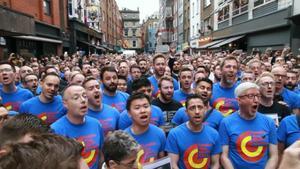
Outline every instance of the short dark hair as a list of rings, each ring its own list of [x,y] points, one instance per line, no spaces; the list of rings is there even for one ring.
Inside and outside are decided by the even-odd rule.
[[[104,73],[107,72],[115,72],[117,75],[117,72],[115,68],[111,66],[106,66],[102,68],[100,72],[100,79],[103,80]]]
[[[90,76],[86,77],[82,85],[84,88],[86,84],[87,83],[92,80],[96,80],[93,76]]]
[[[16,73],[16,69],[14,64],[13,63],[6,60],[2,60],[4,61],[0,61],[0,65],[4,65],[5,64],[10,65],[14,73],[15,71]]]
[[[186,71],[193,72],[190,68],[186,67],[183,67],[179,72],[178,76],[180,77],[181,73]]]
[[[132,87],[131,85],[132,91],[133,92],[134,92],[138,90],[143,87],[151,87],[151,83],[147,78],[143,77],[142,78],[136,79],[132,82]]]
[[[165,75],[161,77],[158,83],[159,90],[161,88],[162,82],[162,81],[166,80],[164,81],[170,81],[173,85],[173,78],[170,76]]]
[[[18,140],[24,136],[29,133],[32,134],[38,134],[50,132],[50,127],[43,122],[42,120],[35,116],[30,114],[19,114],[5,122],[0,130],[0,136],[1,134],[0,141],[0,147],[1,147],[5,144],[12,142],[14,142]]]
[[[236,62],[238,66],[239,64],[239,63],[237,59],[235,59],[237,58],[231,55],[228,55],[230,56],[226,56],[225,59],[224,57],[220,65],[221,69],[224,67],[226,61],[231,60],[237,61]]]
[[[210,70],[205,66],[201,65],[197,67],[197,69],[196,74],[197,73],[201,72],[198,70],[199,68],[203,68],[207,74],[210,74]]]
[[[136,93],[135,93],[131,95],[130,96],[127,100],[126,107],[127,111],[129,111],[131,105],[134,100],[141,99],[145,99],[143,98],[147,99],[147,100],[149,103],[150,105],[151,103],[149,96],[143,93],[138,93],[140,92]]]
[[[140,67],[138,65],[134,64],[135,65],[131,65],[130,67],[130,71],[131,73],[133,68],[134,69],[135,68],[140,70]]]
[[[210,84],[211,85],[211,89],[213,89],[213,82],[208,78],[200,78],[200,79],[196,81],[196,85],[197,87],[199,83],[202,82],[206,82]]]
[[[127,78],[124,76],[119,75],[118,78],[118,79],[122,79],[126,81],[127,83]]]
[[[43,81],[47,78],[46,77],[50,76],[54,76],[60,79],[60,78],[56,73],[52,72],[51,73],[47,73],[42,76],[41,81]]]
[[[83,146],[78,142],[76,140],[53,134],[48,133],[37,136],[33,136],[33,140],[27,143],[17,143],[8,145],[3,149],[8,150],[0,158],[0,164],[1,168],[5,169],[18,168],[22,167],[24,169],[40,169],[42,165],[47,167],[45,168],[53,168],[60,169],[71,168],[73,169],[78,168],[79,162],[83,148]]]
[[[22,76],[21,80],[22,83],[27,83],[25,80],[27,76],[36,76],[37,78],[38,79],[39,79],[38,75],[34,73],[30,73],[26,74],[23,78]]]
[[[155,54],[152,61],[153,61],[153,63],[157,60],[155,59],[162,58],[166,59],[165,55],[160,53],[156,54]]]
[[[117,130],[107,135],[104,141],[103,149],[104,161],[109,168],[109,161],[112,160],[117,162],[121,162],[123,160],[127,157],[133,154],[133,153],[137,154],[139,150],[140,146],[139,145],[134,138],[127,133],[121,130]]]
[[[127,60],[123,59],[118,62],[118,66],[120,66],[120,64],[124,62],[125,63],[128,65],[128,64]]]
[[[190,100],[195,99],[200,99],[205,106],[205,103],[201,97],[201,96],[196,94],[192,94],[192,95],[187,96],[185,104],[186,110],[188,108]]]

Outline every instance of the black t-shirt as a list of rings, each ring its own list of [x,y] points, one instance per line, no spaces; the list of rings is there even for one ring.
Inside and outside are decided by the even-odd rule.
[[[164,114],[165,125],[164,128],[167,133],[173,126],[171,123],[171,121],[177,110],[182,107],[182,104],[179,102],[173,99],[172,100],[171,102],[167,103],[165,103],[161,102],[159,98],[157,98],[152,101],[152,105],[158,106],[163,112]]]
[[[268,107],[265,106],[260,104],[258,108],[258,112],[259,112],[266,115],[272,115],[276,114],[278,116],[278,120],[279,122],[285,117],[291,114],[291,110],[286,106],[277,102],[274,102],[272,106]]]

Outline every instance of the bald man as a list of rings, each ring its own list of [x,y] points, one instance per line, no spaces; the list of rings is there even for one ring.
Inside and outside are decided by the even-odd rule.
[[[100,164],[101,164],[100,159],[101,149],[104,141],[104,137],[103,130],[100,123],[95,119],[91,117],[86,116],[88,108],[88,100],[85,89],[81,86],[77,85],[69,85],[65,90],[63,94],[63,101],[64,105],[68,110],[67,114],[57,121],[50,126],[54,131],[57,134],[76,139],[79,142],[83,144],[84,148],[82,155],[88,165],[92,169],[98,169]]]
[[[287,73],[285,69],[281,66],[277,66],[273,68],[271,72],[272,72],[275,77],[275,98],[273,98],[277,101],[281,101],[285,102],[294,113],[298,113],[300,108],[300,96],[299,96],[295,93],[285,88],[284,85],[287,79]]]

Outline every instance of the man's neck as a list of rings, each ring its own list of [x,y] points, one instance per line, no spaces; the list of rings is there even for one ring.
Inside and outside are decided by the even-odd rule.
[[[82,124],[85,122],[85,116],[81,117],[77,117],[71,116],[69,112],[68,112],[66,117],[67,117],[69,121],[73,124],[77,125]]]
[[[142,133],[146,132],[149,127],[149,125],[145,126],[140,126],[133,123],[131,129],[132,133],[136,135],[142,134]]]
[[[111,96],[115,96],[116,95],[116,91],[112,92],[109,91],[104,88],[104,91],[103,92],[108,95]]]
[[[160,95],[158,98],[161,102],[166,104],[171,102],[172,100],[173,99],[169,100],[166,100]]]
[[[186,88],[188,89],[181,88],[182,91],[186,94],[191,94],[192,92],[191,88]]]
[[[280,95],[283,91],[284,87],[280,88],[275,88],[275,95]]]
[[[203,127],[202,123],[198,125],[193,125],[189,120],[187,123],[187,126],[191,131],[196,132],[200,132],[201,131]]]
[[[97,111],[98,112],[102,110],[103,106],[101,103],[100,106],[92,105],[89,103],[88,104],[88,108],[94,111]]]
[[[17,90],[17,88],[14,83],[10,83],[12,84],[4,85],[3,86],[2,90],[7,93],[9,93],[13,92]]]
[[[269,98],[262,96],[261,99],[260,104],[267,107],[271,107],[273,104],[273,97],[269,97]]]
[[[158,81],[159,81],[162,76],[160,76],[156,74],[154,74],[155,79]]]
[[[235,82],[230,84],[225,82],[223,79],[221,79],[220,84],[222,87],[227,88],[231,88],[235,83]]]
[[[50,99],[52,100],[46,98],[42,93],[41,95],[40,93],[39,98],[42,103],[48,103],[52,102],[54,98]]]
[[[245,119],[246,120],[251,120],[255,118],[256,117],[256,113],[254,116],[250,116],[246,115],[248,113],[242,113],[241,110],[239,111],[238,112],[241,118]]]

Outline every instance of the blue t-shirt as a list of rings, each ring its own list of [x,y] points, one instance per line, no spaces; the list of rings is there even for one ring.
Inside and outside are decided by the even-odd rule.
[[[178,165],[180,169],[205,168],[210,168],[210,163],[212,155],[220,154],[222,150],[221,147],[220,138],[218,132],[212,128],[208,126],[204,125],[200,132],[196,132],[192,131],[187,127],[187,122],[171,130],[168,136],[165,150],[169,153],[171,153],[179,155],[179,160]]]
[[[129,96],[127,93],[123,92],[117,90],[115,95],[114,96],[110,96],[106,94],[103,91],[102,98],[102,103],[106,104],[117,109],[120,113],[126,109],[126,103]]]
[[[148,79],[151,83],[152,85],[152,97],[156,98],[156,96],[157,98],[159,94],[158,81],[153,74],[152,76],[148,77]],[[178,90],[179,88],[178,81],[173,78],[173,82],[174,90]]]
[[[184,106],[185,106],[186,98],[191,94],[184,93],[181,89],[177,89],[179,90],[174,91],[173,99],[179,102]]]
[[[54,133],[67,137],[76,139],[79,142],[84,146],[84,149],[81,155],[85,161],[91,169],[97,169],[99,168],[100,152],[102,148],[104,140],[104,137],[103,130],[100,123],[95,119],[91,117],[87,116],[85,116],[85,120],[83,124],[74,124],[69,121],[67,117],[68,116],[64,116],[51,125],[51,127],[54,131]]]
[[[120,114],[116,109],[108,105],[104,104],[102,104],[102,109],[99,111],[94,111],[90,109],[88,109],[88,113],[87,115],[91,117],[96,118],[101,124],[104,131],[105,136],[109,131],[113,131],[117,129],[118,122]]]
[[[269,144],[277,145],[277,138],[276,129],[274,121],[270,118],[262,114],[257,112],[255,118],[251,120],[246,120],[240,117],[240,115],[236,112],[231,115],[223,119],[220,126],[219,133],[221,137],[221,145],[229,145],[229,153],[228,155],[235,169],[247,168],[256,169],[260,169],[264,168],[268,160],[269,152]]]
[[[1,92],[0,90],[0,95],[2,98],[2,103],[7,110],[11,110],[19,112],[20,105],[24,102],[33,97],[33,95],[29,90],[18,87],[17,87],[16,91],[15,91],[11,93],[5,93],[2,88]]]
[[[205,120],[204,124],[206,124],[215,129],[218,130],[220,124],[223,118],[223,116],[220,112],[215,109],[213,109],[213,110],[206,120]],[[180,125],[188,121],[189,119],[189,118],[186,112],[186,108],[184,107],[182,107],[176,112],[172,120],[172,123],[176,125]],[[209,113],[209,111],[205,112],[208,113]]]
[[[281,94],[281,95],[283,99],[283,101],[287,103],[290,109],[300,109],[300,96],[296,94],[296,93],[285,88],[283,88],[283,90]]]
[[[164,125],[165,121],[164,122],[164,117],[163,113],[160,108],[154,105],[151,105],[151,116],[150,123],[155,125],[156,126],[160,127],[160,126]],[[118,126],[119,129],[125,129],[129,127],[132,123],[132,120],[130,116],[129,115],[127,110],[124,110],[120,115]]]
[[[39,96],[34,97],[28,100],[21,104],[20,109],[20,113],[26,113],[31,114],[36,116],[49,125],[53,123],[60,118],[66,114],[67,110],[63,105],[62,99],[60,95],[54,97],[52,102],[46,103],[41,102]]]
[[[213,89],[211,101],[210,102],[213,107],[217,110],[221,112],[225,117],[238,110],[239,108],[238,103],[234,94],[234,91],[237,86],[238,86],[238,82],[237,82],[230,88],[225,88],[220,85],[220,83],[216,83],[213,85]]]
[[[130,134],[142,147],[142,149],[138,154],[137,160],[139,164],[143,164],[149,162],[151,162],[157,159],[158,159],[158,157],[159,153],[164,151],[166,140],[165,134],[164,134],[163,130],[151,124],[150,124],[148,129],[144,133],[137,135],[133,133],[132,132],[131,127],[129,127],[124,131]]]
[[[278,139],[279,142],[284,143],[285,146],[287,147],[294,143],[296,141],[300,139],[300,131],[296,116],[297,115],[290,115],[282,120],[277,131]]]

